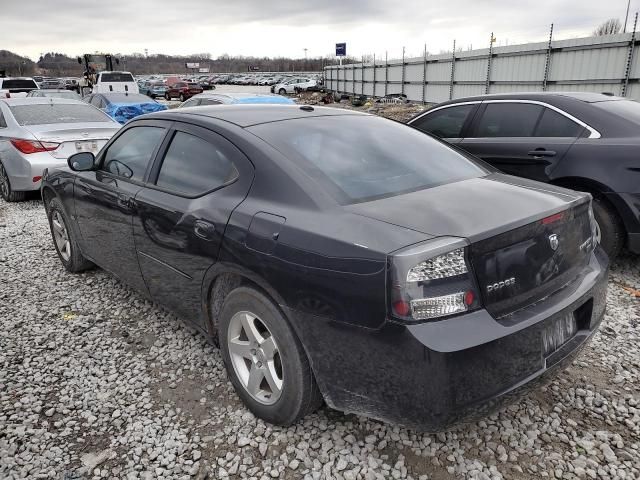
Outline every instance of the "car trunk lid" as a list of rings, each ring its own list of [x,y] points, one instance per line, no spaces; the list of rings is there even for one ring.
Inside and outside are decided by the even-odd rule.
[[[355,213],[431,235],[463,237],[469,240],[470,261],[480,288],[485,307],[496,317],[501,317],[543,298],[568,283],[588,261],[592,246],[588,195],[500,174],[493,174],[486,177],[464,180],[419,191],[345,207]]]
[[[89,127],[87,124],[78,124],[32,125],[28,127],[29,131],[34,135],[37,140],[44,142],[49,142],[60,143],[59,147],[49,153],[54,157],[60,159],[66,159],[72,154],[84,151],[89,151],[96,154],[118,130],[120,126],[115,126],[110,122],[97,122]]]

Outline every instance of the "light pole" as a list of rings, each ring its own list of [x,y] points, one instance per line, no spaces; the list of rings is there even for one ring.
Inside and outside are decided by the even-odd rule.
[[[627,5],[626,13],[625,18],[623,33],[627,33],[626,32],[627,25],[629,12],[630,6],[630,0],[628,0]]]

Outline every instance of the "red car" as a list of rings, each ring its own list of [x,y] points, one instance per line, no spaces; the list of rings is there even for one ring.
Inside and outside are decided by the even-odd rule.
[[[203,91],[202,87],[196,83],[181,82],[177,82],[168,88],[164,96],[166,100],[170,100],[173,98],[179,98],[182,103],[194,95],[202,93]]]

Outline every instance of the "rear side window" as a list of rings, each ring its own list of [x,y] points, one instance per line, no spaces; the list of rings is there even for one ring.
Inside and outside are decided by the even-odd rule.
[[[566,137],[575,138],[581,135],[585,128],[565,116],[549,108],[544,108],[544,112],[536,129],[535,134],[536,137]]]
[[[489,103],[482,114],[475,131],[474,137],[482,138],[503,137],[529,137],[533,136],[538,120],[543,110],[543,106],[523,103]]]
[[[226,145],[226,141],[220,138],[215,144],[194,135],[178,131],[173,138],[162,163],[156,183],[157,186],[188,196],[196,196],[207,192],[233,181],[239,175],[230,158],[233,154],[232,146]]]
[[[0,128],[6,128],[7,126],[2,110],[0,108]]]
[[[477,105],[471,104],[469,105],[461,105],[444,108],[425,115],[411,124],[414,127],[442,138],[461,138],[463,126],[469,115]]]
[[[155,151],[161,142],[165,133],[165,129],[158,127],[141,126],[130,128],[116,139],[109,147],[104,158],[102,169],[110,173],[124,178],[142,181],[146,171]]]
[[[34,80],[28,79],[5,79],[0,81],[3,89],[38,89],[37,85]]]
[[[489,173],[470,159],[454,150],[446,144],[405,125],[373,116],[343,115],[335,116],[305,118],[260,124],[249,128],[250,131],[275,147],[316,181],[341,204],[371,200],[428,188],[469,178],[484,176]]]
[[[112,83],[119,82],[134,82],[133,76],[128,73],[109,72],[101,74],[100,82],[108,82]]]
[[[22,126],[37,125],[71,123],[111,122],[110,118],[100,111],[88,105],[82,104],[34,104],[32,105],[19,105],[11,106],[10,109],[18,124]]]

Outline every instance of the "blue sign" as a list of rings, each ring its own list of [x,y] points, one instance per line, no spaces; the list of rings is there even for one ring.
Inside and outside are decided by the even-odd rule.
[[[346,43],[336,43],[336,56],[346,56]]]

